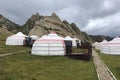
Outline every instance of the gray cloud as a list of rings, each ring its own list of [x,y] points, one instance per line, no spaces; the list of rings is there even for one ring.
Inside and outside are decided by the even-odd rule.
[[[4,16],[13,21],[19,24],[24,24],[25,22],[31,15],[37,13],[35,12],[39,12],[40,15],[49,15],[53,12],[57,13],[61,18],[62,20],[66,19],[67,20],[71,23],[73,22],[77,24],[81,30],[85,31],[90,34],[98,34],[114,36],[119,36],[120,34],[120,22],[119,24],[120,20],[120,0],[56,0],[58,1],[54,0],[0,0],[0,14],[4,15]]]

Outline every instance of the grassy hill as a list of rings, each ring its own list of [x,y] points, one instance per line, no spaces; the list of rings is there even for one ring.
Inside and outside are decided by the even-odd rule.
[[[6,29],[2,27],[0,27],[0,40],[6,40],[7,37],[11,35],[13,35],[13,33],[12,33]]]

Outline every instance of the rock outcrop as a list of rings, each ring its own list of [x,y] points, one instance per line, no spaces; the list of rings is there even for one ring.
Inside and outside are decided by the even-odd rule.
[[[4,16],[0,15],[0,27],[6,28],[7,30],[13,32],[14,33],[18,32],[18,31],[20,28],[21,27],[17,24],[5,18]]]
[[[86,35],[83,35],[81,31],[79,29],[75,23],[70,24],[70,23],[66,21],[67,20],[61,21],[61,19],[54,13],[52,13],[51,16],[40,16],[38,13],[34,15],[29,19],[28,19],[25,25],[23,25],[24,28],[23,29],[28,32],[23,32],[26,33],[29,35],[34,35],[41,36],[47,34],[51,32],[55,32],[59,35],[64,37],[70,35],[68,36],[75,37],[82,40],[83,41],[91,41],[89,37],[88,39],[89,36],[86,37],[87,33]]]
[[[21,27],[22,32],[25,34],[29,34],[29,32],[33,27],[34,29],[34,26],[35,22],[41,19],[43,17],[41,16],[37,13],[36,14],[31,16],[32,17],[28,19],[26,23],[22,26]]]
[[[37,12],[36,14],[31,16],[32,17],[28,19],[24,25],[20,26],[2,16],[1,14],[0,17],[0,27],[1,27],[13,33],[15,33],[19,31],[20,31],[27,35],[36,35],[40,37],[40,36],[48,34],[51,32],[55,32],[59,35],[63,37],[68,36],[70,36],[74,38],[75,37],[83,41],[91,41],[91,40],[88,35],[84,32],[84,33],[81,31],[80,30],[75,23],[71,23],[71,24],[65,20],[62,21],[55,13],[53,13],[49,16],[45,16],[39,15]]]

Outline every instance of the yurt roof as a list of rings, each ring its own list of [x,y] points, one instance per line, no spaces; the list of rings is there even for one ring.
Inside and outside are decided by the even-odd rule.
[[[67,36],[63,39],[66,40],[71,40],[72,41],[74,39],[69,36]]]
[[[12,36],[27,36],[25,35],[21,32],[19,32],[16,34]]]
[[[40,39],[43,39],[47,37],[47,35],[43,35]]]
[[[107,43],[108,41],[104,39],[101,43],[100,41],[100,44]]]
[[[51,40],[65,40],[63,38],[58,36],[55,32],[53,32],[47,35],[42,36],[40,39]]]
[[[29,36],[33,39],[38,39],[39,37],[35,35]]]
[[[94,43],[93,42],[93,46],[95,44],[95,45],[100,43],[96,42]]]
[[[97,42],[95,42],[91,45],[94,46],[100,44]]]
[[[95,42],[95,44],[98,44],[98,42]]]
[[[29,36],[32,37],[39,37],[35,35],[31,35],[33,36]]]
[[[115,37],[113,40],[109,41],[109,43],[120,43],[120,37]]]

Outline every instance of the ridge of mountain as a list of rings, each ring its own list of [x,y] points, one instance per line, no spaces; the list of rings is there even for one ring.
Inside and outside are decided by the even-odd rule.
[[[62,21],[59,16],[54,13],[53,13],[49,16],[43,16],[38,14],[40,13],[37,13],[33,15],[25,22],[25,24],[21,26],[13,22],[1,15],[0,16],[0,27],[1,27],[13,33],[17,33],[19,31],[23,32],[24,34],[31,35],[36,35],[40,37],[40,36],[45,35],[51,32],[55,32],[59,35],[63,37],[70,36],[74,38],[75,37],[81,40],[81,41],[86,42],[84,41],[90,42],[92,41],[88,34],[86,33],[81,31],[75,23],[71,23],[71,24],[66,20],[64,20]]]
[[[74,38],[75,37],[79,39],[81,39],[81,41],[84,41],[91,42],[91,40],[87,33],[84,32],[84,35],[83,33],[78,27],[75,23],[71,23],[71,24],[66,20],[64,20],[62,21],[59,16],[58,16],[54,13],[53,13],[49,16],[44,16],[40,15],[37,13],[33,15],[26,21],[26,22],[22,27],[23,31],[22,29],[23,33],[30,35],[35,35],[40,36],[45,35],[51,32],[55,32],[59,35],[64,37],[66,36],[70,36]]]

